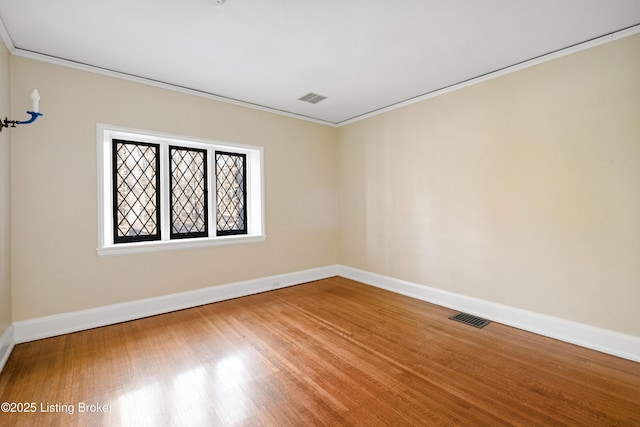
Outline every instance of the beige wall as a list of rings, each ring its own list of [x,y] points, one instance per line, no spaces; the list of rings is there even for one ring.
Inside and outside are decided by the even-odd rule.
[[[27,110],[31,89],[39,88],[44,116],[37,124],[12,131],[13,321],[105,305],[338,263],[520,308],[639,336],[640,324],[632,321],[640,310],[640,70],[640,36],[632,36],[337,129],[18,57],[11,58],[13,112]],[[97,122],[162,132],[265,146],[267,239],[266,243],[113,257],[97,257],[95,126]],[[8,323],[9,298],[3,298],[1,325]],[[3,70],[2,88],[9,86]],[[4,278],[2,292],[10,292]],[[2,263],[10,258],[5,248]]]
[[[4,129],[0,134],[0,337],[12,321],[11,270],[11,190],[10,186],[11,170],[10,158],[11,154],[11,131]],[[0,40],[0,120],[10,116],[10,55],[3,42]]]
[[[21,320],[195,289],[220,284],[335,264],[338,260],[338,226],[337,129],[140,84],[14,56],[11,62],[13,111],[23,111],[29,107],[31,90],[37,86],[42,98],[40,104],[44,116],[36,124],[13,131],[12,173],[13,183],[13,322]],[[96,122],[175,134],[265,146],[266,217],[267,240],[263,243],[123,256],[97,257]]]
[[[341,261],[346,265],[441,289],[625,333],[640,336],[640,322],[635,321],[640,310],[640,36],[636,35],[571,55],[339,128],[341,170]]]

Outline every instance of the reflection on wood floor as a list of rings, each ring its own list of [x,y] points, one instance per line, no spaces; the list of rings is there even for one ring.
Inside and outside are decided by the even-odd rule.
[[[0,376],[0,402],[24,403],[22,409],[36,409],[31,413],[0,413],[0,424],[33,426],[60,425],[150,426],[305,425],[520,425],[524,426],[575,425],[587,426],[640,425],[640,364],[493,323],[480,330],[448,319],[453,311],[341,278],[332,278],[298,286],[92,330],[17,345]]]

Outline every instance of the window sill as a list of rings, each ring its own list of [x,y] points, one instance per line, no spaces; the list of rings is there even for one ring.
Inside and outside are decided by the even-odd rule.
[[[266,235],[242,235],[240,236],[230,236],[175,240],[170,240],[130,243],[126,243],[101,247],[97,248],[97,252],[98,256],[106,256],[145,253],[197,248],[240,244],[265,242]]]

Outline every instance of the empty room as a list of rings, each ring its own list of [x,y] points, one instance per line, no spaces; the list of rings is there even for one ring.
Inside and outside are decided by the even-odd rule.
[[[85,1],[1,0],[0,15],[0,426],[282,426],[286,425],[545,426],[640,426],[640,0],[447,1],[141,0]]]

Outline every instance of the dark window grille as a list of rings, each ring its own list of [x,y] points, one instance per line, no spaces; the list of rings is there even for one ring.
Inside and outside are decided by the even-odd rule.
[[[216,160],[217,214],[217,235],[224,235],[247,234],[247,214],[246,207],[247,203],[246,190],[246,154],[223,152],[218,151],[215,155]]]
[[[113,160],[113,207],[114,243],[120,243],[157,240],[161,239],[160,228],[160,175],[159,145],[155,144],[118,140],[114,139],[112,144]]]
[[[169,151],[170,161],[171,223],[170,239],[204,237],[208,236],[207,182],[207,150],[170,146]]]

